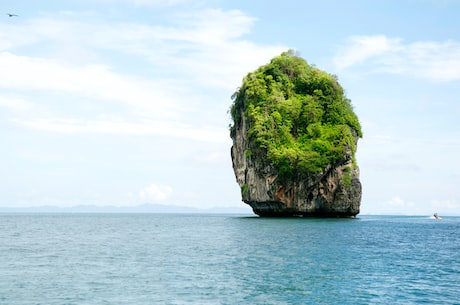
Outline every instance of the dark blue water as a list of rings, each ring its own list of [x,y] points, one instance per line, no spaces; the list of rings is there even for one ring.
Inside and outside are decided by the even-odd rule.
[[[362,216],[357,219],[269,219],[232,215],[113,214],[0,214],[0,304],[16,305],[23,304],[130,304],[134,305],[151,304],[460,304],[460,217],[445,217],[442,221],[421,217],[392,217]]]

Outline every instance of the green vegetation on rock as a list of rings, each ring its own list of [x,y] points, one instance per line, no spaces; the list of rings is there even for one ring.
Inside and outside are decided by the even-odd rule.
[[[317,173],[322,171],[330,164],[334,164],[345,157],[348,148],[354,159],[356,137],[362,137],[361,127],[358,119],[354,112],[350,101],[345,95],[343,89],[337,81],[337,77],[320,70],[309,64],[290,50],[272,59],[270,63],[259,68],[245,77],[242,86],[232,95],[233,103],[230,110],[233,124],[230,128],[232,138],[242,122],[242,114],[248,126],[248,137],[252,150],[248,151],[247,156],[253,154],[255,149],[263,152],[270,163],[278,169],[281,175],[292,176],[298,173]]]

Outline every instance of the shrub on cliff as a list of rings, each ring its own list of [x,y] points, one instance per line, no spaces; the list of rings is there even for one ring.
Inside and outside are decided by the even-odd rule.
[[[294,51],[288,51],[272,59],[269,64],[260,67],[243,78],[242,86],[232,95],[233,103],[230,109],[233,124],[230,128],[232,137],[244,118],[248,126],[248,138],[252,147],[264,152],[266,159],[278,169],[281,175],[292,176],[298,173],[315,173],[323,171],[330,164],[334,164],[345,157],[347,149],[351,150],[354,159],[355,148],[355,137],[362,137],[361,127],[358,119],[352,108],[351,102],[346,96],[336,77],[309,65],[305,60],[295,55]]]

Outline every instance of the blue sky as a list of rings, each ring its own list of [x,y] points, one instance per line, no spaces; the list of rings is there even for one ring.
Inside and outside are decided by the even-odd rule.
[[[460,122],[460,23],[458,16],[460,0],[416,0],[360,1],[325,0],[321,1],[118,0],[16,1],[1,2],[0,31],[0,199],[0,207],[61,206],[89,205],[106,206],[133,206],[149,203],[195,207],[244,207],[231,166],[228,110],[231,104],[230,97],[246,74],[287,49],[295,49],[311,64],[337,75],[363,126],[364,136],[358,143],[358,159],[363,187],[362,214],[460,215]],[[8,17],[7,13],[16,13],[19,17]]]

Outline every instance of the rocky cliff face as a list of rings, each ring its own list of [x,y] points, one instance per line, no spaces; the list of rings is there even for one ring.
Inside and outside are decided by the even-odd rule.
[[[263,151],[254,147],[248,139],[248,125],[242,112],[241,114],[242,120],[236,124],[231,135],[233,142],[231,152],[233,167],[237,182],[241,188],[242,200],[253,208],[253,212],[260,216],[275,217],[295,216],[302,217],[353,217],[359,213],[361,197],[361,184],[359,178],[359,169],[357,165],[352,164],[352,153],[349,149],[344,158],[335,164],[328,165],[321,173],[311,174],[301,174],[295,177],[281,178],[275,167],[265,160]]]

